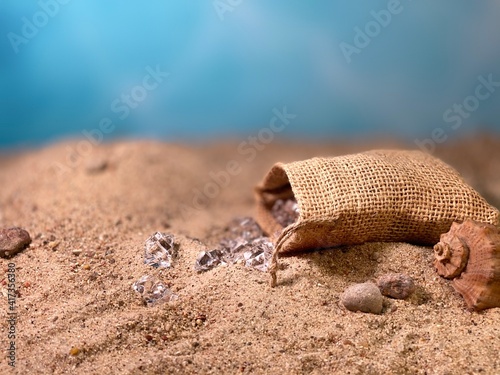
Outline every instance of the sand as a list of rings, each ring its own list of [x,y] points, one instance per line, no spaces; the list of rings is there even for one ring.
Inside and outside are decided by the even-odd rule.
[[[269,288],[269,275],[240,265],[224,266],[199,274],[192,269],[198,253],[215,245],[233,216],[254,216],[253,188],[274,162],[298,160],[317,155],[335,155],[376,147],[385,142],[307,144],[275,141],[262,150],[240,154],[237,142],[202,143],[188,146],[148,141],[123,141],[85,148],[74,141],[0,156],[0,227],[19,226],[28,230],[34,240],[30,247],[9,260],[0,259],[1,320],[0,341],[3,351],[8,348],[6,276],[8,263],[15,263],[16,305],[15,369],[9,366],[5,354],[0,358],[0,373],[37,374],[189,374],[193,373],[232,374],[237,373],[284,374],[500,374],[500,308],[471,313],[447,280],[440,278],[432,267],[432,248],[399,243],[387,244],[378,243],[309,253],[283,259],[278,288]],[[491,203],[500,204],[500,139],[488,135],[442,144],[435,153],[458,169]],[[409,300],[384,299],[384,311],[379,315],[349,312],[340,305],[340,294],[352,283],[368,281],[392,271],[411,275],[418,289]],[[180,253],[173,269],[157,270],[143,263],[144,241],[156,231],[172,233],[180,243]],[[148,308],[132,289],[132,283],[144,275],[156,275],[180,297],[175,301]],[[237,162],[240,170],[219,193],[203,202],[200,210],[193,208],[194,189],[204,189],[216,173],[220,177],[231,159]]]

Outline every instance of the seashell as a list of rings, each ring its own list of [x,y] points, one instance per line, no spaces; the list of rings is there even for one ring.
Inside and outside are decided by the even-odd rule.
[[[454,289],[462,295],[469,309],[478,311],[489,308],[500,307],[500,229],[493,225],[469,220],[460,223],[453,223],[449,232],[441,235],[440,242],[434,246],[434,265],[439,275],[453,280],[452,285]]]

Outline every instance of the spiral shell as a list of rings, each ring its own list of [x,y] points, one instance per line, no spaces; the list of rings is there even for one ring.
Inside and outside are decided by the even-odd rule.
[[[500,230],[496,226],[469,220],[462,223],[453,223],[449,232],[441,235],[440,242],[434,246],[434,265],[438,273],[445,278],[453,279],[452,284],[455,290],[462,295],[469,309],[478,311],[489,308],[500,307]]]

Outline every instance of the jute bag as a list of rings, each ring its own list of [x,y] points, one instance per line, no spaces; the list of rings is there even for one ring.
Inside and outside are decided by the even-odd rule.
[[[475,190],[468,186],[457,172],[445,163],[421,151],[376,150],[357,154],[328,158],[317,158],[285,164],[276,163],[256,189],[257,205],[257,222],[273,239],[275,246],[269,270],[272,277],[271,286],[276,284],[277,261],[279,254],[290,253],[301,250],[359,244],[367,242],[406,242],[425,245],[433,245],[439,242],[440,235],[448,231],[452,223],[470,219],[500,226],[499,211],[487,203]],[[274,218],[270,210],[277,199],[296,198],[299,209],[299,216],[296,222],[284,228]]]

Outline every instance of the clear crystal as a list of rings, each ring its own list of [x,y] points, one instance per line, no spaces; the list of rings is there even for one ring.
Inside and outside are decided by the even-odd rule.
[[[207,252],[204,251],[199,254],[195,264],[195,270],[202,272],[207,271],[214,268],[223,262],[224,255],[223,251],[219,249],[215,249]]]
[[[248,241],[242,238],[238,238],[234,239],[223,239],[220,244],[221,248],[223,249],[223,253],[224,259],[227,263],[235,263],[244,258],[244,253],[248,251],[251,246],[251,242]]]
[[[290,199],[284,200],[278,199],[274,204],[271,210],[272,214],[278,223],[284,227],[286,227],[296,222],[299,216],[299,209],[297,201],[294,199]]]
[[[168,289],[166,285],[154,276],[145,275],[135,282],[132,287],[142,298],[148,306],[153,306],[161,303],[173,301],[179,298],[169,289]]]
[[[145,247],[144,263],[157,268],[168,268],[172,266],[173,259],[175,259],[177,255],[177,246],[174,241],[174,236],[160,232],[156,232],[146,240]]]
[[[262,230],[258,224],[253,218],[249,217],[242,217],[233,219],[231,223],[229,224],[228,229],[231,238],[240,238],[249,241],[264,235]]]
[[[274,246],[272,242],[266,237],[263,237],[256,239],[252,242],[249,250],[244,253],[245,265],[247,267],[251,267],[263,272],[267,271],[272,254]]]

